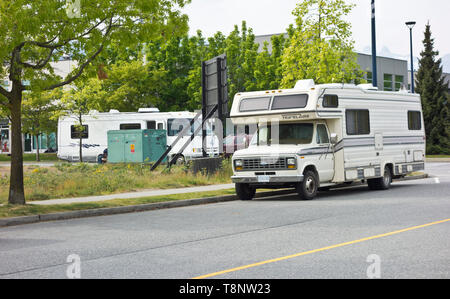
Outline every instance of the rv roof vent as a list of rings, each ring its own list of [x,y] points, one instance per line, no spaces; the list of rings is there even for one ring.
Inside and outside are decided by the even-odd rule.
[[[160,112],[158,108],[141,108],[137,111],[140,113],[156,113]]]
[[[301,80],[297,81],[296,85],[295,85],[294,89],[299,89],[303,90],[308,89],[315,87],[315,83],[313,79],[309,79],[305,80]]]
[[[378,87],[375,87],[371,84],[360,84],[357,86],[364,90],[367,90],[378,91]]]
[[[108,112],[111,113],[120,113],[120,111],[118,110],[112,109]]]

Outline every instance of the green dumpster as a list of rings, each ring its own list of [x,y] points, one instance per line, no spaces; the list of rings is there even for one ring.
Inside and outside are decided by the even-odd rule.
[[[156,162],[165,151],[167,147],[166,130],[115,130],[111,131],[108,131],[108,163],[145,163]]]

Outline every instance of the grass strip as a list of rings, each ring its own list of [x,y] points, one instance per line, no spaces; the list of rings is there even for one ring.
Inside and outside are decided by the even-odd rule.
[[[235,195],[235,190],[233,189],[226,190],[203,192],[170,195],[146,197],[133,199],[117,199],[99,202],[79,203],[55,205],[48,205],[44,206],[28,204],[24,206],[4,205],[0,207],[0,218],[7,218],[24,216],[39,215],[55,213],[76,211],[92,209],[107,208],[128,206],[164,202],[211,197],[229,195]]]

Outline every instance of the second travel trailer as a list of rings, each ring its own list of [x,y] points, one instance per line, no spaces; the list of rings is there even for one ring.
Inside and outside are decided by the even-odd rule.
[[[233,167],[234,173],[232,180],[236,185],[236,191],[241,200],[250,200],[254,197],[256,188],[296,188],[302,199],[314,199],[319,188],[329,188],[333,186],[355,182],[367,182],[371,190],[381,190],[388,189],[393,179],[424,169],[425,162],[425,134],[420,95],[403,92],[386,92],[378,91],[370,85],[333,84],[317,85],[311,80],[299,81],[294,89],[241,93],[235,96],[231,113],[232,122],[238,126],[253,125],[256,131],[248,149],[237,151],[233,156]]]
[[[112,110],[107,113],[101,113],[94,111],[87,115],[83,116],[82,147],[83,161],[96,162],[100,154],[101,156],[107,147],[108,141],[107,132],[114,130],[131,130],[154,129],[167,131],[167,144],[170,146],[180,133],[184,127],[189,126],[189,122],[194,118],[196,114],[191,112],[160,112],[155,108],[143,108],[136,112],[120,112],[116,110]],[[79,150],[80,131],[77,126],[78,122],[75,116],[66,116],[60,118],[58,122],[58,158],[64,160],[72,162],[80,161]],[[197,135],[194,139],[183,152],[179,159],[182,160],[188,160],[198,158],[203,156],[202,149],[202,137]],[[219,148],[217,138],[208,135],[206,139],[207,149],[208,155],[219,155]],[[169,158],[175,155],[181,148],[187,140],[191,138],[190,133],[185,135],[174,147],[169,154]],[[197,122],[191,129],[191,132],[202,123]]]

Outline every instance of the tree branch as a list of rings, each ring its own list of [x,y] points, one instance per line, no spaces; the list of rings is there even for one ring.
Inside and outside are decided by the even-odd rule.
[[[44,89],[45,90],[50,90],[67,85],[73,82],[78,78],[80,77],[86,67],[100,54],[104,47],[104,44],[102,43],[96,52],[85,62],[81,65],[77,73],[64,81],[57,84],[52,85]],[[111,17],[106,31],[104,37],[105,40],[111,32],[111,31],[113,27],[113,17]]]
[[[55,49],[50,49],[48,56],[44,59],[39,60],[35,65],[29,63],[23,62],[20,59],[19,62],[20,64],[25,67],[30,68],[37,70],[44,68],[51,59]]]
[[[0,94],[4,96],[5,98],[9,99],[10,95],[10,93],[2,86],[0,86]],[[4,105],[8,102],[6,101],[2,100],[1,96],[0,98],[0,104],[2,105]]]
[[[86,67],[98,56],[103,49],[104,46],[102,44],[97,51],[84,63],[81,65],[79,71],[73,76],[72,76],[66,80],[57,84],[52,85],[44,89],[45,90],[50,90],[67,85],[71,83],[81,76],[81,75]]]

